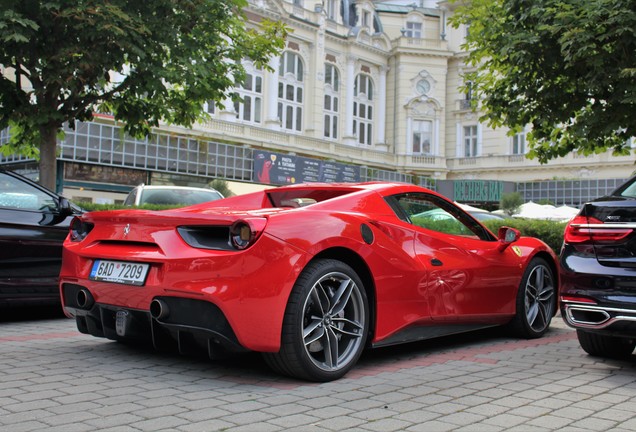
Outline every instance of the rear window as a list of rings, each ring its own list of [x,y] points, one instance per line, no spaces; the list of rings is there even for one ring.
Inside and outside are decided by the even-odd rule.
[[[612,195],[632,198],[636,198],[636,177],[633,177],[615,191],[614,191]]]

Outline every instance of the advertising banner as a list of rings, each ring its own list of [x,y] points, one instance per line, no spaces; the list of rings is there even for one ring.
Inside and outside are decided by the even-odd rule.
[[[280,185],[313,182],[360,182],[360,167],[341,163],[324,161],[316,159],[258,150],[254,150],[254,181],[265,184]]]

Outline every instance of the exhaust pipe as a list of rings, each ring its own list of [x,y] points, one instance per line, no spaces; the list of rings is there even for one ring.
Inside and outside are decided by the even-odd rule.
[[[150,305],[150,313],[153,318],[159,320],[163,319],[168,317],[169,313],[169,308],[167,304],[163,301],[158,299],[153,299]]]
[[[85,289],[82,289],[77,292],[76,297],[76,303],[80,308],[85,309],[89,309],[93,306],[94,302],[94,298],[89,291]]]
[[[580,306],[566,305],[566,317],[573,323],[582,327],[597,328],[603,327],[611,318],[607,311],[600,309]]]

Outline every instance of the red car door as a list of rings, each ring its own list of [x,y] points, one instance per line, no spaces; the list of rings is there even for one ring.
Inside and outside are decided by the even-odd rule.
[[[434,195],[420,194],[407,194],[394,198],[407,222],[411,224],[415,234],[414,246],[417,257],[427,267],[426,288],[421,294],[426,296],[432,319],[458,322],[495,320],[499,317],[511,316],[514,312],[516,293],[522,274],[519,257],[513,247],[500,251],[498,239],[461,209],[447,201]]]
[[[518,257],[510,247],[501,252],[497,249],[498,242],[444,234],[418,227],[415,242],[416,253],[419,259],[428,266],[427,291],[432,319],[459,321],[494,318],[498,315],[510,315],[514,313],[516,292],[521,276]]]

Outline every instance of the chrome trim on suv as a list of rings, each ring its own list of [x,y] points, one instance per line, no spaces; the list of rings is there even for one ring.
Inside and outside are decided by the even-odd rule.
[[[636,322],[636,310],[595,306],[567,301],[563,301],[565,312],[565,318],[568,324],[574,327],[596,329],[602,329],[620,321],[625,321]]]

